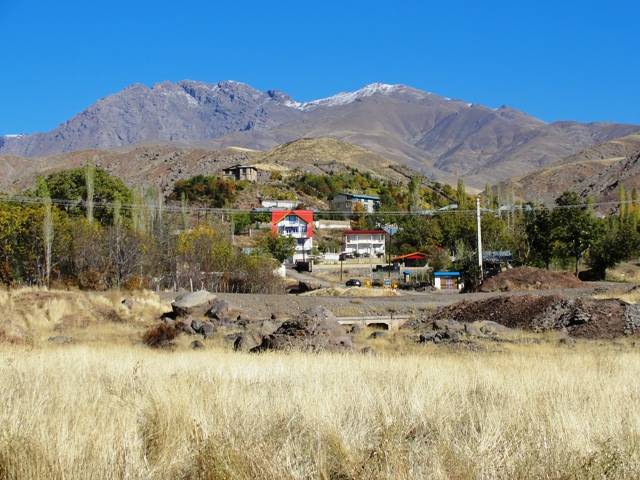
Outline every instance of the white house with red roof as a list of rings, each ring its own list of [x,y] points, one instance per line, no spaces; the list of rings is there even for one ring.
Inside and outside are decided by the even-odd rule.
[[[272,221],[271,223],[272,233],[293,238],[296,240],[295,252],[292,261],[305,261],[309,260],[313,246],[313,211],[307,210],[280,210],[272,212]]]
[[[343,252],[359,255],[367,254],[371,256],[384,257],[386,250],[386,231],[379,229],[374,230],[347,230],[343,232]]]

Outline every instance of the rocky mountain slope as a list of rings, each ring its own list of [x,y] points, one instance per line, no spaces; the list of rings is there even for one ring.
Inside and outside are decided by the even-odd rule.
[[[217,150],[202,148],[177,147],[169,144],[159,145],[146,145],[108,150],[85,150],[43,157],[30,158],[0,155],[0,190],[14,193],[30,187],[38,175],[45,175],[64,169],[79,167],[90,162],[121,178],[131,185],[152,184],[167,192],[171,190],[176,180],[200,174],[216,174],[226,167],[238,163],[252,164],[264,171],[277,171],[285,175],[297,171],[321,174],[328,174],[345,171],[352,168],[386,179],[405,181],[415,172],[402,165],[386,159],[361,147],[330,138],[296,140],[265,151],[234,147]]]
[[[99,101],[50,132],[24,136],[0,137],[0,154],[35,157],[89,149],[109,149],[146,143],[170,143],[180,146],[222,149],[231,145],[263,150],[304,137],[332,137],[362,146],[389,159],[444,181],[465,177],[468,183],[479,185],[542,167],[587,147],[639,131],[640,126],[603,123],[558,122],[549,124],[508,107],[495,109],[451,99],[402,85],[372,84],[354,92],[341,93],[328,98],[305,103],[296,102],[283,92],[273,90],[262,92],[242,83],[229,81],[213,84],[192,81],[164,82],[149,88],[143,85],[134,85]]]
[[[500,183],[496,188],[504,194],[512,195],[517,199],[536,202],[551,203],[564,191],[573,190],[584,196],[599,200],[615,200],[618,183],[630,188],[637,187],[635,177],[638,173],[633,160],[640,151],[640,134],[633,134],[588,148],[537,171],[521,176],[517,176]]]

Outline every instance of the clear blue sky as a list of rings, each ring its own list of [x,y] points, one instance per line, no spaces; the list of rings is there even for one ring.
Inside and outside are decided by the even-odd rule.
[[[137,81],[149,85],[165,80],[191,79],[212,82],[227,79],[240,80],[260,89],[279,88],[301,101],[358,88],[372,82],[403,83],[444,95],[490,106],[509,105],[548,121],[564,119],[621,121],[640,124],[640,2],[634,1],[448,1],[271,1],[148,1],[144,0],[68,1],[0,0],[0,134],[49,130],[99,99]]]

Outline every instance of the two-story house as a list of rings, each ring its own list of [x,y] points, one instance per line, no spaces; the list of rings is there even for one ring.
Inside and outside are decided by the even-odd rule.
[[[360,204],[364,207],[364,211],[368,213],[373,213],[380,207],[380,198],[377,196],[361,194],[356,194],[343,192],[336,195],[332,200],[332,210],[348,213],[352,212],[356,204]]]
[[[307,210],[281,210],[272,212],[272,221],[271,223],[272,233],[293,238],[296,240],[295,252],[292,261],[305,261],[309,260],[313,246],[313,211]]]
[[[343,234],[343,252],[350,253],[358,255],[362,255],[366,254],[372,257],[385,257],[386,232],[383,230],[346,230]]]

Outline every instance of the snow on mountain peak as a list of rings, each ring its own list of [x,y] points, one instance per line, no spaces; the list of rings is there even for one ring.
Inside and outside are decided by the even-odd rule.
[[[402,85],[396,84],[372,83],[352,92],[342,92],[330,97],[311,101],[300,105],[298,108],[306,110],[321,106],[325,106],[330,107],[348,104],[361,98],[372,96],[376,94],[388,94],[401,89],[405,87]]]

